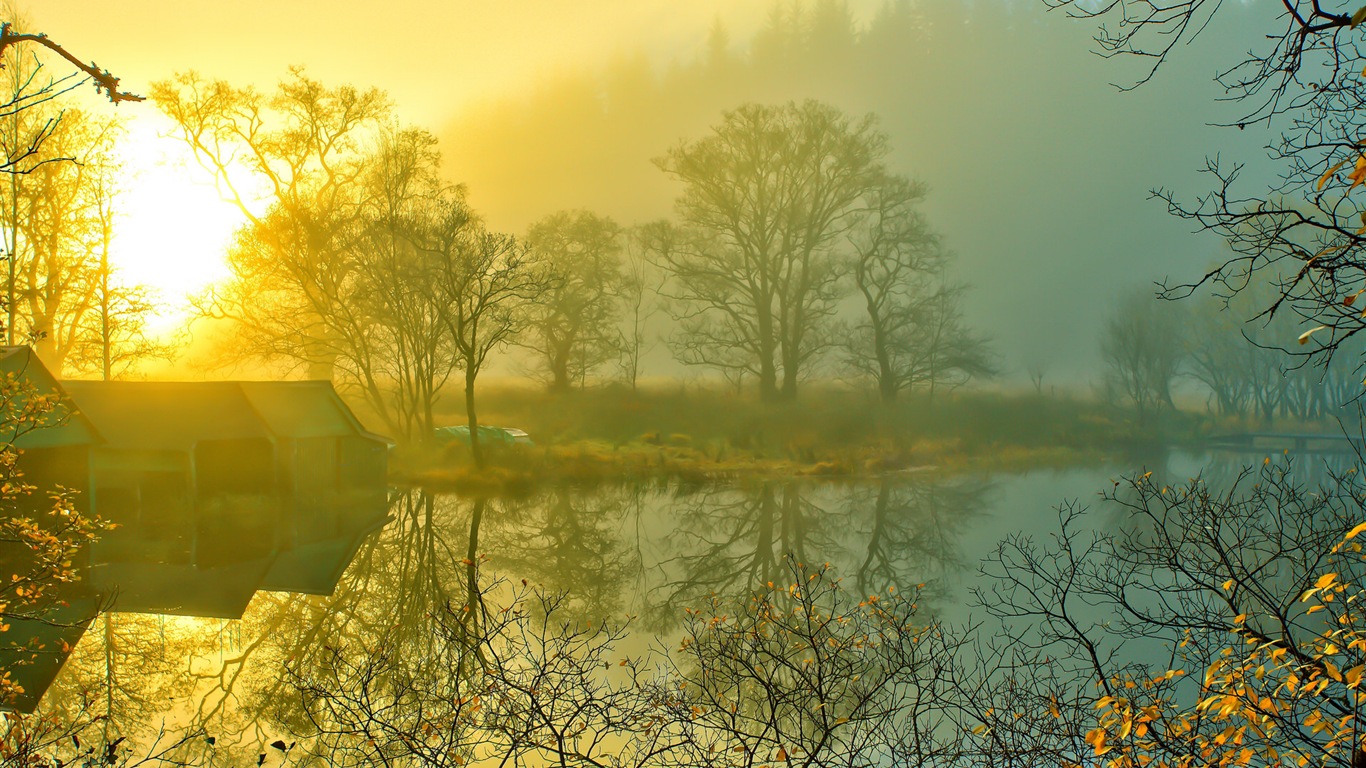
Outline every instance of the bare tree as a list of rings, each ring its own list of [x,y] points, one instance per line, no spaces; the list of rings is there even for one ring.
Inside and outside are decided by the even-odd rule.
[[[1249,277],[1265,269],[1275,276],[1272,296],[1258,308],[1258,319],[1288,318],[1301,345],[1294,354],[1324,358],[1366,326],[1366,320],[1354,306],[1366,283],[1366,232],[1361,225],[1362,203],[1354,189],[1366,180],[1366,161],[1358,141],[1363,129],[1358,74],[1366,63],[1366,53],[1356,37],[1364,14],[1313,0],[1286,0],[1248,11],[1263,22],[1258,33],[1247,41],[1246,54],[1227,63],[1216,77],[1240,112],[1228,124],[1241,130],[1262,125],[1269,129],[1268,148],[1278,171],[1264,183],[1244,180],[1243,166],[1213,157],[1204,167],[1213,189],[1198,199],[1181,202],[1170,189],[1153,192],[1174,212],[1225,238],[1233,255],[1193,278],[1170,286],[1169,295],[1180,296],[1205,286],[1224,299],[1249,287]],[[1120,22],[1102,27],[1096,38],[1102,54],[1142,58],[1150,67],[1139,83],[1147,81],[1176,49],[1177,42],[1192,41],[1215,15],[1228,13],[1217,1],[1195,0],[1167,3],[1151,0],[1043,0],[1078,17]]]
[[[1184,360],[1184,347],[1180,340],[1182,328],[1170,305],[1164,305],[1154,296],[1142,290],[1128,294],[1116,308],[1114,314],[1106,324],[1101,339],[1101,354],[1106,366],[1104,383],[1108,397],[1133,406],[1140,428],[1149,426],[1154,415],[1164,407],[1175,409],[1170,390]]]
[[[20,30],[26,24],[14,6],[6,6],[5,13],[9,20],[0,24],[0,69],[4,69],[4,84],[0,104],[0,171],[7,175],[5,256],[8,262],[8,277],[6,294],[6,344],[16,344],[16,313],[20,293],[17,269],[22,240],[19,225],[21,199],[25,184],[22,177],[48,164],[69,162],[79,158],[45,145],[62,124],[63,112],[57,105],[59,99],[89,80],[113,103],[142,101],[142,97],[120,90],[120,79],[92,63],[85,63],[42,33]],[[76,69],[72,74],[57,76],[45,67],[43,52],[57,56]]]
[[[245,354],[288,361],[307,368],[314,378],[330,378],[338,357],[363,358],[362,340],[367,324],[351,300],[355,271],[347,252],[357,234],[365,196],[361,189],[370,148],[389,112],[388,100],[380,91],[325,87],[296,70],[269,96],[189,73],[154,84],[152,100],[176,123],[178,135],[248,221],[228,259],[233,279],[203,298],[201,312],[236,322]],[[255,203],[259,195],[268,203],[263,214]]]
[[[1013,734],[1015,744],[1054,745],[1052,751],[1074,763],[1122,767],[1146,765],[1297,764],[1300,760],[1345,768],[1360,764],[1359,735],[1354,727],[1362,652],[1359,598],[1363,564],[1352,539],[1361,533],[1360,481],[1349,474],[1320,485],[1306,484],[1287,463],[1269,463],[1240,471],[1223,490],[1200,478],[1168,486],[1151,472],[1119,479],[1099,510],[1068,503],[1059,509],[1059,525],[1049,538],[1010,536],[987,562],[988,585],[978,596],[983,609],[1007,622],[1003,631],[1026,662],[997,688],[1032,691],[1049,716],[1023,727],[1009,716],[995,719],[993,731]]]
[[[459,188],[447,188],[437,175],[439,161],[435,138],[425,131],[384,129],[366,172],[364,187],[368,196],[361,215],[361,229],[345,255],[356,267],[352,290],[356,306],[356,326],[348,337],[356,353],[337,359],[345,378],[364,388],[367,398],[406,441],[421,442],[431,438],[435,424],[434,409],[441,391],[459,367],[459,359],[449,339],[443,319],[446,309],[443,296],[432,289],[433,265],[424,257],[420,236],[438,200],[448,200],[451,226],[476,227],[476,221]]]
[[[522,343],[532,350],[548,378],[550,390],[560,392],[568,390],[574,381],[581,383],[592,372],[616,356],[618,339],[615,330],[624,278],[621,269],[622,229],[609,218],[598,216],[587,211],[560,211],[537,222],[527,231],[526,243],[552,278],[531,311],[529,331]]]
[[[60,157],[83,157],[83,162],[41,164],[25,176],[17,201],[9,201],[8,209],[18,212],[19,218],[7,223],[21,235],[23,246],[12,254],[17,306],[10,311],[22,331],[35,340],[35,346],[45,363],[60,374],[66,357],[77,344],[84,317],[91,309],[97,280],[97,263],[92,250],[100,234],[99,207],[91,194],[100,183],[97,176],[118,172],[111,163],[100,163],[99,156],[108,156],[118,132],[114,121],[99,120],[75,110],[68,110],[46,141],[43,149]]]
[[[477,220],[464,201],[463,191],[441,182],[435,138],[424,131],[394,126],[386,97],[378,91],[325,87],[295,70],[271,98],[189,74],[156,85],[153,98],[177,123],[181,138],[249,220],[230,253],[231,280],[211,290],[198,304],[203,315],[231,321],[243,340],[237,354],[304,368],[311,377],[337,379],[339,386],[361,395],[392,433],[411,443],[431,438],[434,405],[444,384],[467,361],[447,322],[450,259],[432,258],[432,232],[441,231],[453,248],[476,241]],[[261,214],[254,203],[263,193],[268,206]]]
[[[683,231],[654,244],[656,256],[673,278],[668,289],[682,331],[674,341],[675,354],[685,363],[751,373],[757,378],[761,399],[791,399],[815,354],[830,345],[828,326],[839,292],[840,263],[835,252],[839,239],[856,223],[867,191],[881,179],[887,143],[870,116],[856,121],[827,105],[812,101],[777,107],[749,104],[727,113],[709,136],[677,146],[656,163],[685,186],[676,204]]]
[[[865,313],[841,344],[847,365],[875,380],[882,402],[892,403],[900,392],[924,384],[932,399],[937,386],[957,387],[972,377],[990,375],[994,371],[986,341],[966,328],[959,305],[964,286],[948,284],[943,273],[950,258],[917,209],[925,194],[923,186],[902,177],[889,176],[867,193],[867,213],[848,238],[852,251],[850,272]]]
[[[530,322],[529,304],[541,297],[552,280],[523,243],[511,236],[492,232],[480,226],[472,227],[462,200],[446,196],[436,201],[416,239],[426,265],[426,285],[441,308],[440,319],[464,376],[464,400],[472,454],[477,466],[483,466],[485,458],[479,441],[479,425],[476,407],[476,382],[491,354],[511,344]]]
[[[643,359],[655,344],[648,331],[651,319],[659,310],[659,294],[666,279],[650,260],[648,251],[649,231],[662,225],[656,223],[628,231],[624,236],[624,263],[621,296],[623,307],[623,325],[617,345],[620,352],[620,366],[623,375],[635,393],[642,370]]]

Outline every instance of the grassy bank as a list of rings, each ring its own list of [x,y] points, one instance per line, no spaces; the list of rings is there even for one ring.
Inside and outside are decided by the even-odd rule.
[[[490,467],[475,473],[466,449],[401,451],[396,462],[400,476],[413,482],[504,491],[546,482],[588,482],[661,477],[701,480],[754,475],[868,476],[936,467],[948,471],[1006,469],[1098,463],[1193,434],[1194,421],[1187,418],[1169,418],[1161,433],[1136,431],[1124,414],[1087,400],[1045,396],[960,393],[935,397],[913,396],[885,405],[867,394],[841,389],[810,389],[794,402],[770,403],[724,391],[677,387],[637,391],[605,389],[556,395],[525,389],[492,389],[480,394],[481,423],[526,429],[537,444],[492,450]],[[453,410],[441,414],[442,424],[462,424],[464,412]]]

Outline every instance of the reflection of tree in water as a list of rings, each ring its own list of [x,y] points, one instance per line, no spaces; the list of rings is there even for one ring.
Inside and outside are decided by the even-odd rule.
[[[193,684],[184,673],[184,654],[198,650],[190,638],[175,628],[176,621],[161,616],[115,613],[104,613],[93,620],[59,678],[60,683],[52,688],[43,700],[44,710],[76,720],[84,710],[104,718],[99,727],[107,738],[130,735],[129,730],[157,719],[168,701],[192,693]]]
[[[407,495],[395,500],[387,528],[364,541],[330,596],[262,592],[239,622],[116,614],[108,620],[109,643],[100,640],[105,627],[98,618],[50,707],[81,701],[81,691],[106,697],[103,705],[121,728],[147,723],[154,732],[165,718],[178,734],[192,736],[173,757],[188,763],[253,763],[272,741],[299,742],[290,760],[325,754],[330,762],[369,764],[400,754],[434,764],[457,764],[472,752],[425,753],[413,735],[443,745],[482,743],[470,731],[471,681],[510,680],[528,674],[521,660],[543,658],[567,641],[555,633],[600,625],[603,615],[618,615],[624,594],[657,544],[666,543],[672,554],[659,566],[668,581],[651,592],[653,623],[673,629],[685,608],[791,577],[786,552],[797,561],[838,562],[837,571],[867,587],[912,583],[957,564],[953,535],[965,509],[974,509],[984,491],[929,483],[892,483],[862,489],[771,480],[743,489],[665,497],[653,489],[632,487],[583,493],[561,488],[529,502]],[[535,600],[522,604],[530,613],[514,622],[518,638],[492,637],[514,619],[489,609],[507,602],[506,587],[489,586],[499,574],[515,589],[523,577],[545,586],[557,617],[550,627]],[[589,668],[577,662],[562,674],[586,687]],[[665,537],[658,524],[667,520],[677,528]],[[360,738],[377,721],[387,730]]]
[[[397,499],[391,508],[392,522],[378,535],[365,538],[330,596],[258,591],[243,619],[235,621],[115,614],[109,621],[111,644],[101,639],[104,616],[97,619],[43,706],[49,711],[75,710],[80,703],[95,696],[94,706],[127,716],[118,720],[126,728],[148,723],[154,731],[165,720],[180,733],[213,736],[212,746],[204,737],[189,740],[177,758],[196,763],[211,759],[254,763],[262,746],[284,734],[308,732],[308,700],[296,691],[296,683],[325,675],[334,654],[370,654],[378,642],[418,664],[437,642],[430,631],[433,616],[445,612],[449,604],[464,605],[468,570],[465,563],[469,506],[439,504],[431,497],[413,492]]]
[[[597,489],[589,492],[560,488],[526,501],[500,503],[498,521],[485,527],[486,535],[483,551],[489,554],[492,567],[501,575],[526,579],[544,585],[548,590],[569,594],[572,606],[586,615],[600,616],[620,613],[627,576],[639,569],[640,551],[626,548],[621,531],[638,495],[631,488]]]
[[[1349,451],[1320,452],[1248,451],[1219,451],[1210,452],[1202,457],[1201,477],[1211,488],[1222,489],[1228,488],[1245,471],[1246,467],[1261,465],[1268,459],[1273,463],[1290,464],[1293,478],[1310,485],[1332,484],[1335,478],[1344,476],[1353,468],[1360,466],[1360,457]],[[1169,481],[1178,483],[1190,478],[1172,477]]]
[[[804,487],[796,481],[765,481],[753,487],[704,492],[682,499],[672,508],[677,523],[665,542],[669,551],[676,553],[659,564],[666,581],[652,590],[646,613],[655,627],[672,626],[678,619],[683,606],[703,604],[712,594],[730,595],[779,579],[784,555],[789,554],[802,563],[812,557],[819,561],[835,560],[839,548],[827,526],[830,514],[803,496]]]
[[[881,593],[890,585],[903,590],[920,583],[933,582],[966,569],[967,563],[961,548],[962,526],[983,512],[991,486],[978,478],[950,479],[923,476],[910,478],[883,478],[876,488],[857,488],[850,493],[848,504],[854,536],[867,542],[855,571],[859,590],[866,594]]]

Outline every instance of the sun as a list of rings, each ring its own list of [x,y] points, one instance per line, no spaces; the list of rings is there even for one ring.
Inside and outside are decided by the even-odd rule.
[[[124,165],[124,182],[115,203],[117,214],[110,256],[121,282],[153,289],[159,309],[149,323],[151,331],[164,335],[184,325],[192,315],[190,297],[229,277],[225,254],[235,231],[245,223],[247,217],[234,204],[224,200],[208,172],[198,165],[189,149],[171,134],[172,124],[163,116],[153,113],[130,116],[118,150]]]

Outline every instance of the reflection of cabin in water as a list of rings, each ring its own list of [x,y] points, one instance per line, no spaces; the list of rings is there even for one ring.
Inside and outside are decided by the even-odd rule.
[[[312,541],[330,541],[350,555],[350,534],[383,520],[386,510],[387,440],[365,431],[327,382],[75,382],[65,386],[76,406],[92,421],[105,441],[91,450],[97,509],[102,516],[121,525],[95,546],[95,582],[119,589],[118,610],[224,617],[239,617],[256,589],[289,589],[287,578],[269,579],[280,553]],[[346,566],[305,563],[330,573]],[[187,590],[175,585],[198,583],[203,586]]]
[[[52,490],[59,486],[75,491],[70,500],[79,511],[88,512],[91,506],[91,448],[101,438],[85,416],[71,411],[61,386],[28,347],[0,347],[0,436],[0,442],[23,451],[17,465],[23,473],[22,480],[37,489],[9,500],[6,512],[44,521],[53,507]],[[98,598],[86,580],[56,585],[36,605],[0,607],[0,623],[7,626],[0,634],[0,671],[22,689],[12,700],[0,703],[0,707],[31,712],[98,611]],[[28,573],[35,564],[30,550],[19,542],[0,543],[0,576]]]
[[[228,618],[240,618],[257,590],[330,594],[364,540],[387,521],[387,439],[367,432],[327,382],[58,382],[26,347],[0,347],[0,422],[12,425],[0,438],[24,450],[18,462],[26,480],[41,490],[11,505],[10,514],[35,514],[51,508],[47,491],[57,486],[73,489],[76,507],[119,525],[104,532],[82,561],[83,580],[65,586],[52,608],[28,618],[6,614],[11,630],[0,634],[0,672],[9,671],[28,691],[23,697],[1,706],[30,712],[93,617],[101,609]],[[15,415],[30,405],[51,401],[57,407],[32,429],[14,430]],[[19,573],[24,549],[0,545],[0,568]]]

